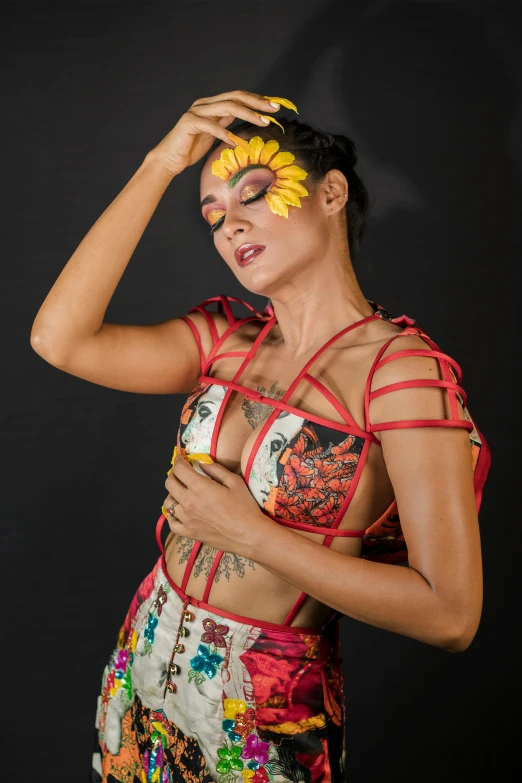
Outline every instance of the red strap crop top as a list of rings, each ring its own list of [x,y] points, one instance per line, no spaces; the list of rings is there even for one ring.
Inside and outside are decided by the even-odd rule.
[[[362,537],[362,558],[395,564],[407,560],[407,549],[395,500],[366,530],[339,529],[340,524],[354,495],[371,443],[381,444],[373,432],[396,428],[436,426],[465,428],[469,431],[477,512],[480,507],[483,488],[491,462],[489,447],[468,411],[466,394],[460,385],[462,374],[460,366],[431,340],[417,321],[405,315],[394,317],[380,305],[369,301],[375,312],[336,333],[308,360],[280,399],[275,399],[241,384],[240,379],[277,320],[270,303],[261,314],[244,300],[220,294],[205,300],[188,312],[201,312],[206,320],[212,339],[212,348],[208,356],[204,355],[201,336],[193,320],[182,316],[192,331],[200,352],[200,374],[197,385],[184,404],[177,436],[177,447],[182,454],[205,453],[215,460],[220,427],[228,401],[234,391],[273,408],[261,427],[248,457],[244,479],[263,512],[276,522],[290,528],[326,535],[322,545],[330,546],[335,536]],[[377,353],[367,379],[364,400],[364,430],[358,426],[349,412],[326,386],[312,374],[316,359],[344,334],[379,318],[398,324],[404,330],[388,340]],[[373,425],[370,420],[370,403],[374,398],[400,389],[435,385],[447,390],[451,418],[393,421]],[[374,372],[388,362],[404,356],[429,356],[438,359],[442,380],[414,379],[388,385],[372,392],[371,385]],[[340,423],[289,405],[288,401],[300,382],[309,383],[329,401],[345,423]],[[263,325],[249,351],[219,351],[226,339],[245,323],[258,322]],[[426,349],[403,349],[381,358],[390,343],[406,334],[420,335],[427,345]],[[226,356],[242,359],[232,379],[225,380],[208,375],[212,365]],[[228,320],[228,329],[219,337],[209,306],[215,303]],[[210,571],[202,601],[206,603],[223,551],[218,551]],[[201,543],[194,542],[181,587],[183,594]],[[282,625],[289,626],[307,594],[302,592]],[[232,311],[231,302],[242,303],[252,314],[239,319]],[[162,513],[158,521],[157,540],[163,552],[160,532],[165,518]],[[461,403],[466,419],[459,419],[457,398]]]

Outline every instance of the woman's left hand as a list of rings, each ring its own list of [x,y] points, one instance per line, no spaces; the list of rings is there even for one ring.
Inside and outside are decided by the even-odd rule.
[[[174,517],[169,513],[165,515],[172,532],[209,545],[219,550],[230,552],[249,558],[259,544],[263,536],[262,529],[266,523],[265,517],[249,490],[242,476],[232,472],[218,463],[197,463],[207,475],[203,476],[196,471],[183,456],[177,454],[165,483],[169,493],[164,502],[164,508],[168,509],[174,501],[178,501],[173,511]]]

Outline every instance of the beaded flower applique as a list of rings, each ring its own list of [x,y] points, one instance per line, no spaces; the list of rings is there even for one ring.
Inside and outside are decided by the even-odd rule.
[[[264,765],[269,761],[270,744],[261,740],[254,732],[255,728],[255,711],[253,707],[249,707],[243,699],[225,698],[223,706],[224,712],[223,729],[230,739],[230,745],[225,741],[222,746],[217,749],[219,760],[215,768],[220,774],[219,783],[229,783],[233,778],[231,770],[240,771],[245,781],[249,780],[253,783],[267,783],[271,778]]]
[[[151,608],[148,613],[147,622],[143,633],[144,639],[144,653],[150,657],[155,638],[155,630],[158,624],[158,619],[161,615],[163,606],[167,601],[168,596],[167,595],[171,588],[166,582],[164,585],[160,585],[157,596],[153,603]]]
[[[205,629],[201,637],[201,641],[207,644],[199,643],[196,656],[190,659],[191,668],[188,673],[188,681],[199,685],[208,678],[211,679],[216,675],[218,665],[226,659],[217,652],[218,648],[226,649],[227,643],[225,637],[229,630],[229,626],[222,624],[217,624],[211,617],[205,617],[202,622],[204,629]]]

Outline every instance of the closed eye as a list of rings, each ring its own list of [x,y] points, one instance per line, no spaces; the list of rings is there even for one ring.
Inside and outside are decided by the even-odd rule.
[[[241,205],[247,205],[256,201],[262,198],[271,187],[272,183],[270,183],[260,191],[254,196],[246,200],[240,202]],[[212,234],[220,227],[226,217],[224,216],[215,222],[211,228],[210,233]]]

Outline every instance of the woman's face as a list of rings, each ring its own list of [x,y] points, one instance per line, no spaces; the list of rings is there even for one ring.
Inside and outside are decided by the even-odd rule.
[[[211,172],[212,161],[219,160],[222,151],[228,147],[234,150],[234,145],[221,143],[207,159],[202,170],[200,182],[200,199],[206,202],[200,207],[209,232],[213,226],[213,238],[216,249],[244,287],[251,292],[269,296],[286,283],[295,282],[295,275],[310,265],[318,265],[327,245],[329,225],[325,211],[319,200],[318,190],[312,187],[309,176],[300,182],[310,195],[300,197],[301,206],[288,205],[288,218],[273,213],[263,195],[276,183],[276,173],[267,166],[240,170],[239,175],[234,175],[234,186]],[[239,265],[233,253],[243,243],[265,245],[265,250],[244,267]],[[243,203],[248,199],[254,198],[258,193],[261,197],[249,203]],[[285,151],[282,144],[280,150]]]
[[[278,483],[277,467],[279,459],[290,441],[301,429],[305,419],[294,414],[282,411],[273,423],[263,440],[254,458],[250,476],[248,480],[248,485],[254,497],[261,506],[265,506],[269,498],[272,487],[277,487]]]
[[[212,433],[217,416],[228,387],[212,384],[199,399],[193,414],[188,424],[181,435],[181,442],[188,453],[209,453],[210,449]]]

